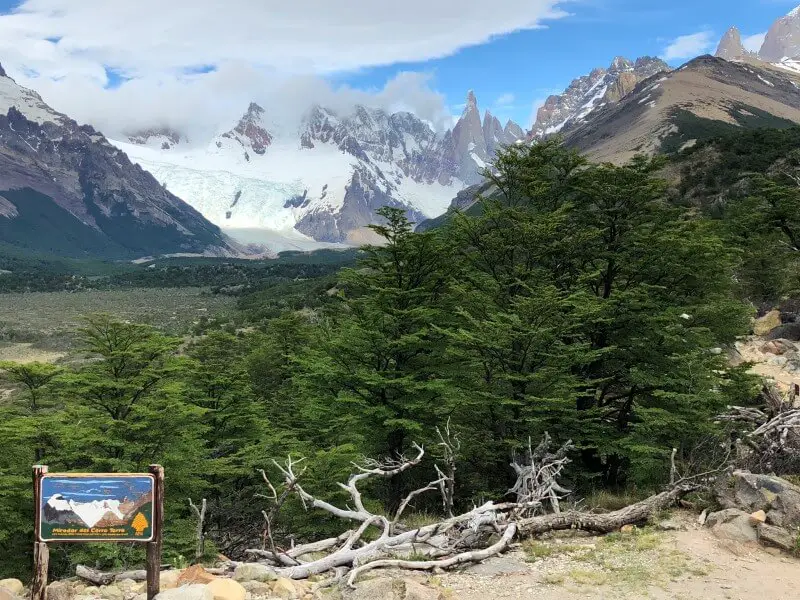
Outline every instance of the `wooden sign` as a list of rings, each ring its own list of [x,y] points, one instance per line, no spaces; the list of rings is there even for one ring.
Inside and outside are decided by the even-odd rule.
[[[148,542],[154,539],[153,514],[155,480],[152,474],[45,474],[41,479],[40,513],[39,520],[39,540],[43,542],[95,542],[99,541],[134,542]]]
[[[159,465],[151,465],[148,474],[49,474],[47,465],[38,465],[33,468],[35,517],[34,572],[31,588],[31,600],[46,600],[50,542],[137,542],[146,544],[147,598],[153,600],[159,592],[162,544],[164,493],[164,469]]]

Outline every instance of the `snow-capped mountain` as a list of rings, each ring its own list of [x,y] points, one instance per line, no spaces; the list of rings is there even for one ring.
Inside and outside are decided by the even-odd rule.
[[[60,494],[56,494],[49,498],[46,505],[53,514],[49,515],[53,521],[57,521],[59,516],[58,513],[66,513],[65,517],[71,513],[75,515],[88,527],[93,527],[103,519],[107,513],[111,513],[119,519],[125,518],[120,509],[121,501],[112,499],[94,500],[87,502],[75,502],[74,500],[65,498]]]
[[[767,63],[772,66],[785,70],[796,72],[800,72],[800,5],[787,14],[777,19],[770,28],[758,52],[747,51],[744,47],[737,27],[730,28],[723,37],[716,52],[716,56],[728,60],[755,63]]]
[[[653,57],[640,57],[635,62],[622,57],[616,57],[608,68],[596,68],[587,75],[574,79],[563,94],[549,96],[537,114],[537,119],[528,135],[533,139],[540,139],[584,122],[588,115],[596,109],[618,102],[632,91],[638,83],[660,72],[669,72],[669,66],[661,60]]]
[[[206,144],[166,143],[158,129],[155,136],[131,136],[125,141],[112,142],[172,191],[199,210],[206,218],[227,229],[271,231],[298,241],[361,243],[369,232],[363,228],[376,221],[376,210],[385,205],[405,208],[414,221],[442,214],[459,190],[480,180],[482,170],[492,161],[497,149],[524,137],[520,126],[510,121],[504,126],[487,111],[482,121],[475,96],[470,91],[464,111],[453,130],[438,135],[429,125],[409,112],[391,113],[358,105],[346,115],[322,106],[311,106],[298,127],[290,130],[271,121],[269,111],[253,103],[234,126]]]
[[[183,201],[168,192],[150,175],[135,165],[100,133],[90,126],[79,124],[48,106],[36,92],[19,86],[0,66],[0,242],[20,248],[74,256],[134,257],[172,253],[237,254],[238,250],[219,230]]]

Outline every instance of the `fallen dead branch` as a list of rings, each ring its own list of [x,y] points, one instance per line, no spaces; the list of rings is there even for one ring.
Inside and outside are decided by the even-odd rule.
[[[561,512],[558,500],[571,493],[557,481],[569,461],[568,454],[573,447],[569,441],[554,452],[549,451],[551,440],[547,434],[535,449],[530,442],[524,455],[511,463],[518,479],[509,492],[514,501],[500,503],[488,502],[461,514],[453,515],[452,493],[455,474],[455,457],[458,450],[457,438],[448,427],[439,436],[445,462],[444,468],[435,467],[438,478],[408,494],[393,515],[375,514],[366,509],[359,486],[369,478],[390,478],[420,464],[425,454],[423,447],[414,444],[415,457],[380,461],[366,460],[361,464],[354,464],[354,472],[345,483],[337,484],[350,495],[348,505],[338,506],[318,498],[306,491],[300,483],[296,460],[290,458],[282,464],[272,461],[283,477],[282,492],[262,473],[271,493],[264,497],[281,506],[289,493],[297,496],[307,510],[317,509],[358,525],[333,538],[286,548],[279,548],[272,539],[268,540],[269,549],[249,549],[245,553],[271,566],[276,575],[296,579],[303,579],[327,573],[336,574],[331,581],[344,581],[351,586],[363,574],[371,570],[391,567],[414,570],[446,569],[469,563],[480,562],[505,551],[513,540],[557,530],[578,529],[595,533],[608,533],[627,525],[641,522],[700,486],[692,480],[681,479],[666,491],[620,510],[603,514],[594,514],[576,511]],[[401,518],[412,501],[423,494],[439,490],[447,516],[438,522],[415,528],[403,526]],[[408,560],[407,556],[411,553],[427,555],[427,560]],[[323,552],[325,556],[306,560],[311,555]],[[542,515],[546,505],[554,512]]]

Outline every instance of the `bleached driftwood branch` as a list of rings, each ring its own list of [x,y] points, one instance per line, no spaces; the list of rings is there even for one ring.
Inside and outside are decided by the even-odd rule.
[[[573,447],[569,441],[552,454],[549,450],[551,441],[548,434],[534,450],[529,440],[526,455],[512,464],[518,479],[511,491],[515,501],[500,503],[488,502],[457,515],[449,514],[440,521],[414,528],[403,527],[401,519],[414,499],[429,491],[441,491],[445,511],[451,514],[458,440],[447,426],[444,432],[436,431],[444,448],[445,468],[435,466],[438,478],[424,486],[412,491],[403,499],[393,516],[372,513],[365,507],[359,485],[369,478],[391,478],[421,463],[425,453],[421,446],[413,444],[417,456],[383,461],[366,460],[363,464],[354,464],[355,471],[344,484],[338,484],[350,497],[350,504],[342,508],[308,493],[298,482],[297,461],[290,458],[283,465],[273,462],[283,475],[283,495],[264,477],[270,491],[269,498],[281,499],[288,489],[300,499],[306,510],[317,509],[359,525],[336,537],[282,550],[275,548],[246,550],[249,555],[268,561],[276,575],[296,579],[304,579],[326,573],[336,574],[326,582],[346,581],[351,586],[363,572],[390,567],[418,570],[444,569],[471,562],[478,562],[505,551],[516,537],[540,534],[551,530],[575,528],[596,532],[613,531],[626,524],[642,521],[697,486],[684,480],[679,481],[668,491],[621,510],[600,515],[572,511],[560,513],[558,500],[570,492],[557,483],[561,472],[569,462],[568,453]],[[409,561],[402,554],[424,548],[429,560]],[[326,551],[326,556],[306,561],[302,560],[305,556]],[[548,502],[555,513],[532,516],[543,510]],[[499,534],[499,540],[487,545],[490,534]],[[373,535],[365,536],[368,530],[377,530]]]

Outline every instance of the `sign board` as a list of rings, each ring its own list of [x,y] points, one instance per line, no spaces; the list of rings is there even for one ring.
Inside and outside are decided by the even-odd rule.
[[[40,481],[39,506],[39,542],[46,542],[148,542],[154,539],[155,529],[153,525],[155,479],[152,474],[43,474]]]

